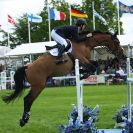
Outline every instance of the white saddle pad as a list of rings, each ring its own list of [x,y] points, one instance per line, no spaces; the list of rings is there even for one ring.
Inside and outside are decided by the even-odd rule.
[[[59,54],[58,49],[59,48],[54,48],[50,50],[47,51],[52,55],[55,56],[58,56],[58,52]],[[66,52],[64,53],[68,53],[72,52],[72,45],[71,43],[71,48]],[[55,42],[54,45],[51,46],[54,46],[57,44]],[[50,46],[49,44],[48,46]]]

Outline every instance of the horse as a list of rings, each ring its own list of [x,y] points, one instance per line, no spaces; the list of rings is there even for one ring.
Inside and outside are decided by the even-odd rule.
[[[86,40],[82,42],[78,42],[72,39],[71,40],[72,46],[72,50],[70,54],[65,54],[63,58],[67,60],[68,61],[61,64],[56,64],[56,57],[53,56],[47,52],[40,56],[40,57],[30,64],[21,67],[17,69],[14,76],[15,86],[15,90],[10,94],[6,96],[3,96],[2,98],[4,102],[9,103],[14,100],[18,97],[20,97],[20,94],[23,92],[24,88],[24,81],[26,80],[28,81],[30,85],[30,89],[28,94],[24,97],[24,109],[23,114],[20,120],[20,126],[22,127],[28,122],[30,115],[30,110],[33,103],[45,87],[46,82],[50,76],[51,77],[65,75],[71,73],[74,68],[74,59],[78,59],[80,65],[88,67],[86,66],[92,65],[91,58],[91,52],[95,47],[100,46],[104,46],[113,54],[120,59],[124,59],[125,55],[123,49],[120,45],[120,43],[116,35],[117,34],[113,34],[104,32],[92,32],[92,36],[88,38],[86,38]]]

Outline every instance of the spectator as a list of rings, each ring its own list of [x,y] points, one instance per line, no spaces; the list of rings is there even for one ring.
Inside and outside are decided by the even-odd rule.
[[[120,84],[124,83],[124,78],[123,80],[122,76],[118,73],[117,72],[113,80],[113,84]]]
[[[125,74],[124,70],[120,67],[118,68],[120,69],[115,72],[117,73],[121,76],[123,76]]]

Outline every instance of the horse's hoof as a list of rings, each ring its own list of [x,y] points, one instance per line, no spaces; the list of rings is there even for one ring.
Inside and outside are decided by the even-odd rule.
[[[22,128],[25,124],[25,121],[21,119],[20,120],[20,125]]]

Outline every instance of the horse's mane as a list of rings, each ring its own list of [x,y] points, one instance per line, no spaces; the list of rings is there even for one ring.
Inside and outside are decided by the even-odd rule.
[[[88,33],[92,33],[92,35],[101,34],[107,34],[112,35],[112,33],[108,32],[103,32],[99,30],[95,30],[91,32],[89,31],[84,31],[81,33],[79,34],[82,35],[87,35]]]
[[[98,34],[107,34],[112,35],[112,33],[108,32],[103,32],[99,30],[96,30],[92,32],[93,35]]]

